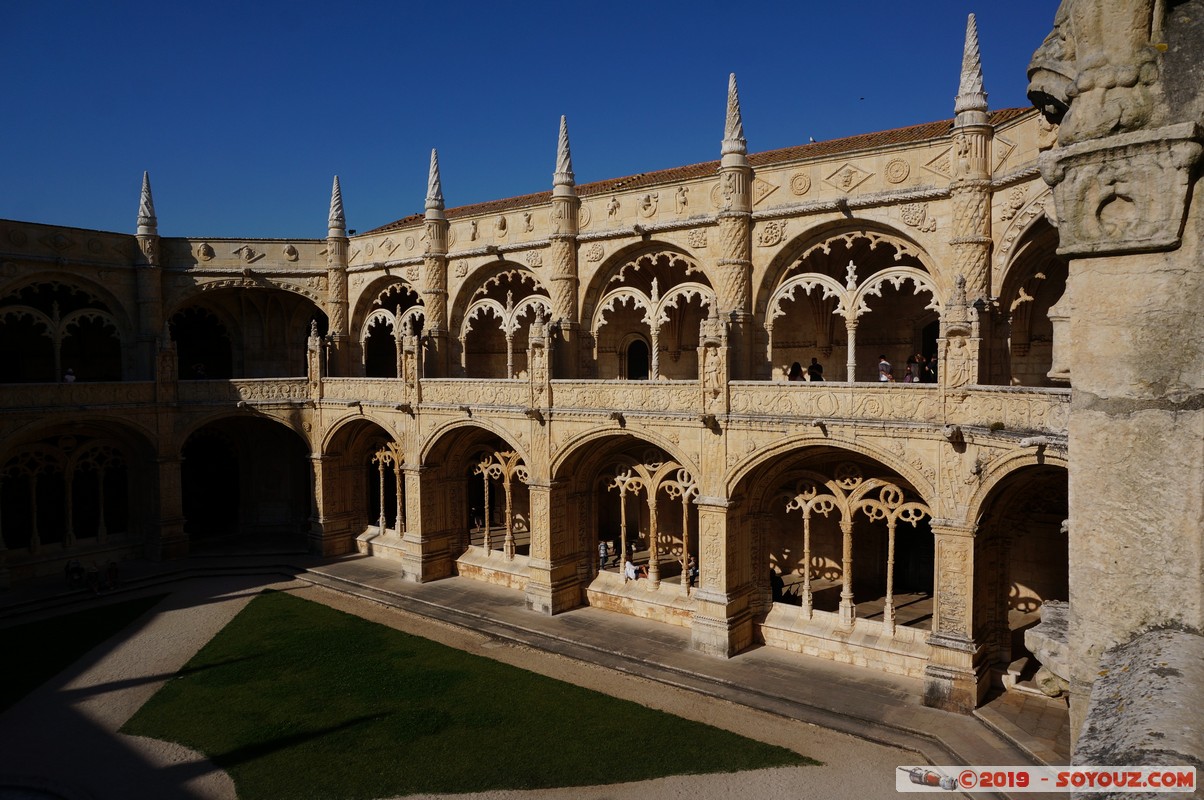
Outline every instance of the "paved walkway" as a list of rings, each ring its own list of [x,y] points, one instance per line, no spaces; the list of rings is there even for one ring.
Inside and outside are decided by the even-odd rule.
[[[102,750],[98,735],[117,728],[145,699],[237,610],[251,588],[295,576],[305,581],[461,628],[467,628],[498,641],[520,645],[753,709],[781,720],[797,720],[917,754],[914,763],[995,765],[1035,763],[1030,755],[974,717],[929,709],[920,704],[921,682],[767,648],[755,648],[730,659],[713,658],[689,649],[689,630],[586,607],[551,617],[526,611],[522,593],[456,577],[419,586],[399,579],[394,563],[363,557],[323,561],[300,555],[195,558],[167,564],[130,563],[124,567],[125,591],[168,585],[181,588],[171,601],[181,607],[213,607],[200,622],[156,618],[157,636],[176,636],[185,644],[156,664],[152,679],[132,681],[119,710],[101,718],[75,710],[77,731],[55,730],[68,719],[56,719],[53,738],[34,750],[54,753],[54,742],[74,742],[76,732]],[[70,682],[99,663],[110,665],[87,678],[86,686],[121,684],[120,670],[148,657],[137,635],[112,653],[93,655],[54,681],[58,690],[76,691]],[[61,584],[50,583],[0,595],[0,619],[60,611],[88,597],[63,592]],[[229,797],[228,791],[194,754],[183,752],[172,757],[177,790],[184,785],[185,793],[115,794],[105,796]],[[5,739],[24,726],[47,727],[36,721],[41,710],[21,705],[0,717],[0,732]],[[0,760],[0,772],[14,774],[11,756]],[[140,761],[130,757],[109,759],[113,764]],[[143,760],[143,770],[128,770],[144,777],[150,763]],[[205,581],[178,582],[191,577],[206,577]],[[188,790],[188,781],[207,783]]]

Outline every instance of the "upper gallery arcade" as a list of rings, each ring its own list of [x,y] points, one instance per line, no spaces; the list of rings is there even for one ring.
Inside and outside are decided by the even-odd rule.
[[[336,177],[325,238],[308,240],[160,238],[149,179],[144,177],[135,235],[0,220],[0,517],[0,577],[12,582],[61,571],[67,561],[105,562],[143,553],[170,559],[231,537],[274,537],[326,555],[371,552],[416,582],[460,575],[512,587],[534,612],[555,613],[589,604],[689,627],[694,648],[726,656],[757,642],[924,678],[928,703],[965,709],[1026,656],[1021,636],[1047,600],[1067,600],[1066,447],[1070,375],[1057,355],[1066,275],[1049,193],[1036,164],[1057,133],[1032,109],[989,110],[971,16],[952,119],[750,155],[734,75],[728,84],[720,160],[577,186],[566,121],[561,119],[550,192],[448,209],[433,151],[423,214],[350,236]],[[631,553],[649,577],[626,582],[620,567]]]

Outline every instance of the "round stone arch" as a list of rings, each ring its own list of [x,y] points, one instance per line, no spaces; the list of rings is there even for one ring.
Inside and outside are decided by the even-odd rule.
[[[973,498],[974,565],[973,570],[973,628],[975,641],[984,649],[985,661],[1005,688],[1014,689],[1032,680],[1041,665],[1053,653],[1029,650],[1025,632],[1044,619],[1046,604],[1060,603],[1063,611],[1069,601],[1070,560],[1068,534],[1064,524],[1069,515],[1069,474],[1066,459],[1025,451],[994,465]],[[1049,663],[1056,675],[1062,672],[1056,663]]]
[[[804,364],[814,357],[827,366],[824,375],[827,380],[875,380],[878,354],[886,354],[891,362],[902,363],[919,351],[928,356],[936,355],[940,313],[948,289],[942,286],[934,262],[922,245],[890,226],[862,219],[833,221],[798,236],[772,260],[756,285],[754,311],[761,324],[758,335],[764,357],[761,378],[784,378],[792,362]],[[808,259],[822,259],[803,270],[799,266]]]
[[[400,441],[401,435],[394,430],[391,419],[387,419],[377,416],[375,408],[364,406],[360,412],[349,412],[337,418],[326,426],[319,439],[314,454],[323,456],[330,450],[336,446],[338,437],[342,436],[347,428],[353,426],[358,422],[363,422],[378,427],[394,441]]]
[[[704,261],[685,248],[663,240],[654,239],[632,243],[619,249],[601,262],[583,282],[581,318],[583,324],[588,325],[594,316],[598,302],[607,292],[606,287],[616,274],[621,276],[627,266],[636,263],[640,258],[664,255],[672,259],[677,258],[687,265],[686,276],[697,274],[703,278],[702,282],[713,289],[715,282],[704,266]],[[669,287],[661,287],[662,293]]]
[[[222,540],[264,536],[302,550],[306,547],[312,499],[312,453],[309,438],[286,420],[269,415],[223,412],[193,420],[179,441],[181,464],[181,505],[186,520],[185,531],[191,538]]]
[[[1048,191],[1033,200],[1017,214],[1006,231],[1000,246],[1009,248],[1006,253],[997,253],[992,276],[993,293],[1007,322],[1007,337],[995,337],[992,364],[996,366],[985,379],[997,385],[1050,386],[1067,383],[1069,376],[1055,350],[1069,335],[1067,299],[1069,261],[1058,254],[1059,237],[1056,225],[1044,210],[1052,201]]]
[[[159,437],[158,431],[142,423],[139,416],[123,417],[111,416],[84,409],[79,415],[72,415],[70,425],[91,426],[109,431],[111,435],[124,441],[145,443],[155,453],[155,443]],[[63,420],[51,417],[34,420],[4,433],[0,440],[7,446],[12,442],[44,436],[46,432],[62,426]]]
[[[563,472],[570,460],[576,457],[584,447],[593,443],[613,437],[628,437],[665,451],[700,481],[703,477],[697,462],[683,452],[680,445],[647,429],[629,430],[624,427],[595,429],[576,434],[561,442],[560,446],[554,451],[549,471],[552,480],[557,481],[571,480]]]
[[[305,376],[307,367],[307,341],[311,321],[317,321],[319,335],[325,335],[328,321],[321,299],[310,290],[288,282],[239,278],[206,282],[171,304],[164,317],[170,322],[193,306],[211,314],[224,326],[229,349],[207,338],[203,327],[172,325],[172,335],[176,342],[182,377],[192,375],[192,360],[198,357],[203,365],[206,357],[229,367],[231,375],[215,375],[208,371],[207,378],[237,377],[268,378]]]
[[[823,619],[822,626],[851,630],[855,619],[868,618],[880,621],[884,633],[894,637],[895,627],[918,627],[904,639],[920,637],[933,616],[936,557],[931,506],[910,476],[913,472],[888,454],[852,442],[808,437],[786,442],[758,454],[733,475],[727,511],[727,536],[736,575],[749,576],[751,610],[762,622],[767,643],[790,647],[789,621]],[[829,496],[827,505],[807,506],[804,499]],[[922,662],[914,662],[907,671],[922,670]],[[898,516],[889,519],[888,509],[895,508]],[[880,513],[866,512],[873,505]],[[782,608],[793,605],[802,612]]]
[[[117,325],[122,341],[129,342],[134,340],[136,331],[135,327],[136,309],[127,309],[125,302],[103,285],[83,276],[63,271],[52,271],[33,274],[20,274],[0,285],[0,298],[19,291],[29,286],[44,284],[55,284],[72,288],[89,295],[97,301],[105,306]]]
[[[393,288],[399,286],[417,296],[416,305],[422,306],[421,288],[408,281],[400,274],[378,276],[372,280],[358,292],[356,300],[350,314],[349,331],[359,336],[366,318],[370,315],[381,298]],[[391,312],[395,309],[387,308]]]
[[[358,541],[360,552],[373,552],[383,536],[395,541],[408,528],[405,467],[408,459],[394,432],[380,421],[365,415],[341,417],[323,436],[321,457],[315,460],[315,483],[319,516],[327,521],[322,525],[323,553],[330,555],[356,550]]]
[[[143,552],[143,545],[160,519],[159,468],[153,433],[126,420],[86,413],[74,420],[27,425],[5,436],[0,456],[0,502],[4,507],[4,539],[9,569],[18,578],[43,574],[57,562],[61,568],[70,559],[89,559],[98,564]]]
[[[770,447],[754,451],[728,471],[724,484],[726,496],[732,497],[738,492],[740,483],[754,471],[770,461],[802,448],[825,446],[858,454],[879,463],[902,477],[930,507],[936,507],[937,490],[927,478],[913,466],[905,462],[899,454],[887,449],[870,445],[862,441],[846,440],[817,432],[797,434],[784,439],[776,440]]]
[[[9,282],[0,297],[6,298],[0,307],[0,381],[8,383],[49,383],[63,380],[68,371],[83,382],[116,382],[140,371],[135,343],[138,324],[113,294],[89,280],[82,280],[61,271],[47,275],[35,275]]]
[[[1011,196],[1018,190],[1027,191],[1027,186],[1015,187],[1008,193],[1006,203],[1010,212],[1014,214],[1003,229],[994,253],[992,268],[992,296],[1002,297],[1011,272],[1015,267],[1015,263],[1023,248],[1024,241],[1030,232],[1043,221],[1048,224],[1056,231],[1057,225],[1047,210],[1053,203],[1052,189],[1039,183],[1037,195],[1016,208]]]
[[[235,409],[220,409],[204,412],[198,416],[189,415],[181,418],[184,423],[175,433],[173,440],[169,444],[169,452],[179,453],[185,442],[195,433],[208,425],[226,420],[246,417],[268,421],[286,429],[299,438],[306,446],[308,453],[314,453],[310,435],[290,420],[268,414],[261,414]]]
[[[509,274],[518,276],[521,285],[531,285],[530,293],[549,296],[548,290],[534,269],[524,264],[502,258],[476,266],[459,284],[454,294],[449,299],[449,328],[456,333],[460,330],[464,316],[477,293],[491,283],[500,283],[501,278]]]
[[[480,266],[460,285],[450,302],[449,330],[453,339],[452,349],[459,364],[459,376],[482,378],[508,378],[526,369],[527,331],[539,308],[551,309],[550,292],[536,272],[528,266],[512,261],[501,259]],[[513,301],[514,317],[507,320],[506,304],[509,296]],[[508,323],[513,325],[508,336],[504,328]]]
[[[939,275],[936,262],[921,244],[893,226],[864,218],[855,218],[834,221],[817,225],[792,238],[781,247],[768,264],[754,290],[754,313],[763,320],[766,314],[768,301],[791,267],[814,252],[828,249],[838,241],[861,238],[866,239],[871,253],[884,245],[895,247],[896,253],[913,258],[936,282]],[[946,288],[938,299],[944,303]],[[843,274],[833,276],[843,282]],[[863,280],[869,275],[859,275],[859,280]]]
[[[502,440],[509,448],[519,454],[521,461],[531,469],[532,463],[530,454],[526,447],[516,443],[510,431],[490,420],[471,418],[453,420],[440,425],[431,431],[419,448],[421,463],[425,466],[439,448],[445,446],[448,435],[464,429],[474,428],[491,434]],[[532,469],[532,477],[537,474]]]
[[[967,518],[958,522],[972,528],[980,521],[984,505],[1002,483],[1007,480],[1019,470],[1034,466],[1049,466],[1069,471],[1069,460],[1061,448],[1052,450],[1047,447],[1037,447],[1014,451],[988,464],[976,489],[965,505],[968,510]]]

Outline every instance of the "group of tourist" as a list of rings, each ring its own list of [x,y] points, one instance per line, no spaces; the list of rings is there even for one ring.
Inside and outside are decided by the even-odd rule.
[[[901,380],[894,375],[894,367],[884,354],[879,356],[878,369],[878,382],[937,383],[938,365],[936,354],[926,358],[921,352],[908,357],[904,373]],[[813,357],[810,365],[804,369],[798,361],[793,362],[787,373],[787,381],[823,381],[823,366]]]

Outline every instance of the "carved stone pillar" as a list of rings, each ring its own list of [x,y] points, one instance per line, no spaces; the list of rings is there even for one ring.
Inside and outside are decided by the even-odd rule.
[[[1204,539],[1199,534],[1204,491],[1204,318],[1199,305],[1204,293],[1204,201],[1199,166],[1204,143],[1204,97],[1199,90],[1199,65],[1204,59],[1200,0],[1174,4],[1129,0],[1105,3],[1070,0],[1059,7],[1054,29],[1029,64],[1029,97],[1058,128],[1058,145],[1040,156],[1041,175],[1053,188],[1061,255],[1069,257],[1068,295],[1057,306],[1069,314],[1068,350],[1059,352],[1058,373],[1069,373],[1074,392],[1069,424],[1070,681],[1072,737],[1079,735],[1104,652],[1152,628],[1204,629]],[[1185,676],[1175,690],[1198,696],[1204,687]]]
[[[463,526],[464,510],[448,515],[448,496],[463,496],[464,479],[450,480],[442,479],[429,468],[416,466],[408,463],[404,467],[406,529],[402,536],[402,577],[409,582],[422,583],[447,577],[452,574],[454,557],[450,547],[458,536],[452,520],[458,521]]]
[[[159,515],[157,528],[148,539],[146,543],[147,556],[154,560],[162,560],[182,558],[188,555],[189,543],[187,535],[184,531],[185,520],[182,509],[182,501],[181,458],[169,455],[162,455],[157,459],[159,491]]]
[[[329,360],[331,370],[334,374],[342,376],[350,374],[351,357],[350,350],[352,338],[348,330],[349,301],[348,295],[347,257],[348,238],[329,238],[327,242],[327,296],[326,311],[328,319],[328,333],[331,345]]]
[[[345,554],[355,549],[353,532],[350,526],[352,517],[342,511],[339,495],[341,488],[340,473],[345,472],[334,458],[326,455],[314,455],[310,457],[311,467],[311,508],[309,532],[309,549],[312,554],[327,557]]]
[[[753,644],[754,630],[750,603],[751,593],[748,578],[740,567],[739,559],[748,557],[747,530],[738,529],[729,518],[730,500],[714,497],[698,497],[695,502],[698,507],[700,586],[694,593],[695,604],[691,630],[691,648],[714,655],[728,658]]]
[[[153,380],[156,361],[156,340],[163,328],[161,245],[148,174],[144,173],[137,223],[137,239],[139,250],[139,257],[136,262],[136,286],[138,309],[137,347],[133,363],[126,363],[125,380]]]
[[[927,641],[932,649],[925,671],[925,705],[968,713],[976,707],[987,689],[987,674],[982,664],[981,649],[973,640],[974,558],[974,529],[933,522],[932,528],[935,539],[935,598],[932,631]]]
[[[528,483],[531,513],[531,547],[529,563],[529,575],[526,591],[526,605],[529,610],[551,615],[580,606],[582,593],[579,581],[576,544],[567,519],[565,488],[563,484],[531,479]]]
[[[432,150],[424,221],[425,235],[427,242],[422,269],[422,294],[425,314],[424,331],[427,347],[424,362],[427,377],[447,377],[449,373],[449,326],[447,305],[449,225],[445,216],[437,154]]]
[[[751,378],[755,340],[751,302],[752,242],[752,204],[751,193],[753,171],[748,161],[735,75],[729,78],[724,137],[721,148],[722,156],[719,171],[721,201],[718,217],[718,231],[720,242],[720,256],[716,263],[717,289],[720,315],[729,323],[729,338],[734,353],[732,379]]]

